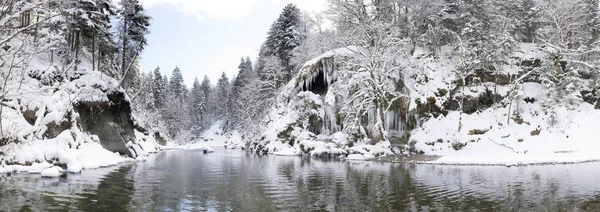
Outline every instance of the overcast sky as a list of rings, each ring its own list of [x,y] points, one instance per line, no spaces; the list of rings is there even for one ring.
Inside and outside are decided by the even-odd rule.
[[[297,5],[301,10],[313,13],[324,10],[326,0],[141,0],[147,12],[152,18],[148,43],[142,55],[141,64],[143,72],[149,72],[159,66],[163,74],[170,76],[176,65],[181,69],[186,84],[190,86],[196,76],[201,80],[207,74],[214,84],[224,70],[230,78],[237,73],[237,67],[241,58],[248,56],[254,61],[258,54],[258,49],[263,41],[270,26],[279,15],[286,4],[291,2]]]

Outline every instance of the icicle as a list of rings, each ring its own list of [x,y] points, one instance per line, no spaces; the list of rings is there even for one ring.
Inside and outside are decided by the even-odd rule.
[[[415,113],[414,117],[415,116],[416,123],[417,125],[416,124],[417,127],[421,126],[420,122],[419,115],[418,113]]]
[[[310,90],[310,85],[309,81],[305,79],[304,81],[304,85],[307,91]]]
[[[322,71],[321,74],[323,74],[323,83],[328,86],[327,80],[328,82],[328,76],[326,71]]]

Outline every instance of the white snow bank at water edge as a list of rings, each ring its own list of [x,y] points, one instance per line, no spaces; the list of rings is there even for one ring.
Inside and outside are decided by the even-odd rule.
[[[45,169],[49,168],[53,166],[49,161],[67,164],[67,172],[78,173],[83,169],[91,169],[111,166],[128,161],[134,161],[134,159],[125,157],[113,152],[108,151],[101,146],[96,136],[90,135],[74,129],[72,130],[66,130],[53,139],[39,140],[34,140],[29,142],[17,144],[11,144],[1,147],[0,149],[5,155],[1,158],[3,162],[0,165],[0,173],[15,172],[41,173]],[[136,143],[139,145],[133,145],[140,156],[138,157],[145,157],[150,152],[156,152],[157,148],[147,136],[146,141],[140,140]],[[26,164],[32,161],[40,161],[42,162],[33,163],[29,166],[19,165],[6,165],[6,161],[12,161],[19,164]]]
[[[280,150],[274,153],[273,154],[277,156],[298,156],[302,155],[302,152],[298,149],[291,146],[287,145],[289,147]]]
[[[213,148],[210,146],[204,144],[194,143],[195,144],[177,145],[173,145],[171,144],[164,147],[162,148],[165,150],[205,150],[208,152],[214,152],[214,148]]]
[[[380,142],[375,145],[371,145],[364,142],[358,143],[352,147],[350,147],[340,144],[344,144],[348,141],[340,139],[345,139],[348,137],[341,133],[337,133],[331,136],[325,136],[321,135],[316,138],[318,139],[309,139],[300,141],[293,146],[287,143],[275,142],[271,142],[265,146],[265,150],[270,154],[281,156],[297,156],[306,155],[319,157],[324,156],[342,157],[348,154],[350,159],[359,159],[364,160],[384,156],[391,156],[395,154],[390,149],[389,142]]]
[[[460,112],[449,112],[447,116],[433,118],[423,123],[422,127],[415,130],[411,133],[410,140],[416,142],[415,150],[424,154],[442,156],[438,159],[426,163],[445,164],[472,164],[495,165],[520,165],[587,162],[594,161],[600,161],[600,142],[597,135],[600,130],[600,125],[596,124],[600,118],[600,111],[594,109],[593,105],[582,103],[573,109],[565,106],[557,105],[549,111],[540,104],[545,98],[542,85],[534,83],[524,83],[523,90],[524,97],[530,97],[538,100],[534,103],[526,103],[522,101],[518,103],[513,103],[512,111],[516,111],[520,116],[510,116],[510,124],[508,124],[508,107],[493,107],[478,113],[462,115],[462,130],[458,132]]]

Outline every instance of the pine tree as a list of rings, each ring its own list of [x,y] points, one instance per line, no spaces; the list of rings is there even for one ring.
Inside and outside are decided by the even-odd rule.
[[[206,102],[206,112],[202,117],[201,127],[204,127],[210,123],[212,119],[212,110],[213,112],[215,107],[214,105],[214,101],[211,101],[212,92],[212,88],[211,83],[209,78],[205,75],[200,86],[200,89],[203,95]]]
[[[132,65],[137,59],[147,43],[146,36],[150,23],[150,17],[145,14],[144,9],[138,0],[121,0],[120,2],[121,8],[119,12],[119,41],[121,54],[120,75],[123,79],[124,88],[131,87],[136,76],[135,74],[139,70],[130,70],[135,69],[138,67]]]
[[[166,88],[164,84],[163,77],[160,72],[160,68],[158,67],[154,70],[153,75],[154,75],[152,83],[152,90],[154,98],[154,104],[156,108],[161,108],[164,106],[165,100]]]
[[[206,97],[202,89],[202,86],[198,78],[195,78],[194,81],[190,94],[190,114],[192,126],[195,126],[202,127],[203,123],[202,124],[203,118],[204,117],[205,117],[207,110],[206,101]]]
[[[97,52],[98,50],[97,58],[98,56],[97,66],[96,66],[98,70],[102,71],[107,68],[103,68],[103,63],[108,63],[111,58],[117,53],[117,48],[114,42],[113,36],[111,32],[111,19],[116,13],[116,9],[111,0],[96,0],[95,2],[97,6],[97,12],[91,12],[96,14],[96,17],[92,18],[97,22],[95,25],[99,33],[95,35],[95,38],[92,38],[92,43],[98,45]],[[91,49],[96,50],[94,47]]]
[[[485,8],[486,2],[475,0],[461,0],[460,9],[460,16],[458,20],[461,22],[462,27],[459,35],[460,37],[459,46],[460,56],[458,57],[457,74],[462,81],[463,85],[470,83],[464,80],[478,70],[487,70],[495,61],[492,56],[493,54],[494,36],[491,30],[492,26],[491,19],[489,15],[490,11]]]
[[[102,64],[108,62],[108,60],[116,51],[115,45],[112,39],[110,20],[111,16],[116,14],[111,0],[80,1],[82,0],[65,0],[62,4],[65,20],[65,32],[67,43],[66,47],[76,61],[75,70],[79,61],[80,53],[84,47],[92,54],[92,65],[96,68]],[[101,70],[108,74],[113,74],[107,66]],[[41,17],[37,15],[37,20]]]
[[[591,45],[595,43],[599,39],[600,35],[600,0],[583,0],[583,7],[585,10],[583,11],[585,20],[585,26],[582,30],[588,31],[589,35],[588,40],[586,44]]]
[[[263,51],[263,54],[275,56],[279,58],[284,70],[283,70],[286,82],[290,80],[293,68],[290,63],[290,59],[292,55],[292,51],[297,47],[301,45],[305,38],[305,35],[298,30],[302,28],[302,22],[300,10],[293,4],[287,4],[277,20],[273,24],[269,30],[267,39],[265,43],[266,47]]]
[[[521,12],[523,13],[522,18],[520,22],[521,24],[519,27],[520,32],[523,36],[523,41],[529,43],[534,42],[536,35],[537,37],[537,32],[540,26],[539,21],[539,11],[536,7],[536,4],[534,0],[522,0]]]
[[[143,82],[143,86],[141,87],[139,93],[138,91],[137,96],[134,97],[136,102],[140,103],[143,109],[142,111],[155,111],[156,109],[154,91],[154,85],[153,87],[154,78],[152,73],[143,73],[139,76],[141,76]]]
[[[215,90],[213,94],[213,98],[212,98],[215,104],[215,106],[214,117],[220,120],[224,119],[228,116],[227,112],[228,106],[227,106],[230,90],[230,86],[229,79],[226,74],[227,73],[223,72],[217,83]]]
[[[183,102],[186,95],[187,90],[184,83],[183,78],[181,71],[177,66],[173,71],[170,80],[169,79],[170,86],[169,86],[171,94],[179,103]]]
[[[228,119],[228,124],[227,128],[232,129],[236,127],[241,121],[241,117],[245,112],[242,108],[246,106],[245,98],[246,92],[245,92],[250,84],[250,82],[254,76],[254,73],[252,67],[252,63],[249,58],[242,58],[238,68],[239,69],[237,77],[233,81],[231,86],[231,90],[227,105],[228,105],[229,116]]]

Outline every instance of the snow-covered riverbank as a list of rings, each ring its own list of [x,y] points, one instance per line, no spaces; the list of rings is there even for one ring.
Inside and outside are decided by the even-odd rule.
[[[518,165],[538,164],[575,163],[595,161],[600,161],[600,145],[597,134],[600,130],[600,125],[594,124],[600,117],[600,111],[596,110],[593,105],[582,102],[578,102],[572,106],[568,105],[555,105],[550,112],[544,112],[543,106],[540,102],[548,101],[542,85],[535,83],[524,83],[521,98],[515,101],[511,108],[500,105],[472,114],[462,114],[462,122],[460,112],[452,111],[444,116],[428,120],[412,132],[410,138],[414,145],[415,151],[428,155],[437,155],[441,158],[427,163],[446,164]],[[520,99],[530,99],[534,101],[524,101]],[[458,132],[459,122],[462,126]]]
[[[87,142],[81,143],[75,148],[70,148],[69,142],[73,142],[70,132],[66,131],[54,139],[48,140],[39,140],[33,141],[27,144],[11,144],[3,147],[4,153],[3,158],[13,161],[8,163],[4,159],[0,165],[0,173],[17,172],[21,172],[35,174],[40,174],[45,170],[50,168],[62,166],[67,168],[66,172],[79,173],[83,169],[92,169],[113,166],[124,162],[142,160],[150,154],[159,152],[161,148],[157,142],[150,136],[137,135],[144,139],[138,140],[134,148],[139,155],[135,158],[127,157],[107,150],[102,147],[99,142]]]

